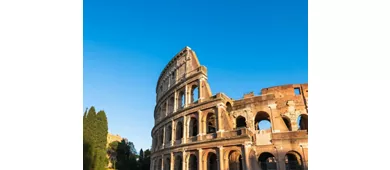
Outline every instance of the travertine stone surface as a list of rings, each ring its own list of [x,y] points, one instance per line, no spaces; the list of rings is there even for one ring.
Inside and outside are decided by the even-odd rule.
[[[253,92],[244,94],[242,99],[234,100],[222,93],[213,94],[207,81],[207,68],[201,65],[194,51],[190,47],[185,47],[171,60],[161,73],[156,86],[156,104],[154,113],[155,125],[152,130],[151,134],[153,138],[151,165],[151,170],[223,170],[274,170],[295,169],[304,170],[308,169],[308,84],[291,84],[265,88],[261,89],[261,94],[257,95]],[[265,121],[269,122],[270,128],[264,128],[258,125]]]

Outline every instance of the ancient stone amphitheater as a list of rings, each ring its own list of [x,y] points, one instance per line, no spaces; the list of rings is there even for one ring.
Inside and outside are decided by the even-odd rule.
[[[271,87],[261,89],[261,95],[254,95],[254,93],[245,94],[241,99],[235,100],[222,93],[213,94],[207,81],[207,68],[200,64],[195,52],[188,47],[184,47],[166,66],[159,77],[156,90],[156,104],[154,113],[155,125],[152,131],[153,142],[152,147],[151,170],[289,170],[308,170],[308,84],[294,84]],[[269,128],[260,127],[261,122],[268,122]]]

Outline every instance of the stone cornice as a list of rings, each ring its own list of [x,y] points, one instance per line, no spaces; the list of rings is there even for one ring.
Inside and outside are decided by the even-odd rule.
[[[241,144],[251,140],[251,138],[247,135],[243,135],[241,136],[225,138],[219,138],[208,140],[204,140],[193,142],[177,145],[166,148],[156,151],[153,152],[152,155],[156,155],[167,154],[164,152],[180,152],[180,150],[184,147],[186,147],[186,150],[194,150],[200,148],[206,148],[222,146],[224,147],[237,145],[241,145]],[[229,141],[229,144],[225,144],[226,141]]]

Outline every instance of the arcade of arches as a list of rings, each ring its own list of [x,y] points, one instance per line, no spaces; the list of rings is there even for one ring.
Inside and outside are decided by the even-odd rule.
[[[252,93],[245,94],[241,99],[233,99],[223,93],[212,93],[207,80],[207,68],[201,65],[194,51],[186,46],[171,60],[161,73],[156,86],[156,104],[154,112],[154,126],[151,132],[152,140],[151,170],[308,170],[308,84],[290,84],[265,88],[261,88],[259,96]]]

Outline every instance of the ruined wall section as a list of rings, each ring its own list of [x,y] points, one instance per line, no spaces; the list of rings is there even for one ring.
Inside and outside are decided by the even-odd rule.
[[[293,131],[298,129],[298,117],[302,114],[308,114],[308,84],[292,84],[288,85],[278,86],[267,88],[262,89],[261,92],[264,95],[274,95],[275,101],[276,106],[275,111],[279,115],[275,121],[281,129],[278,129],[283,132],[290,130],[285,128],[286,127],[283,118],[288,119],[291,123],[292,129]]]
[[[245,94],[242,99],[236,100],[233,103],[233,110],[231,116],[231,120],[233,120],[235,127],[235,119],[239,116],[245,117],[247,124],[247,128],[254,132],[256,131],[254,124],[256,116],[259,112],[264,112],[268,114],[271,123],[271,127],[272,131],[276,133],[281,132],[285,132],[294,131],[298,130],[298,117],[302,114],[307,114],[308,88],[307,84],[292,84],[288,85],[278,86],[267,88],[261,90],[261,96],[255,96],[253,92]],[[263,134],[262,136],[267,135],[272,132],[261,132],[259,130],[258,135]]]
[[[261,94],[264,95],[274,95],[276,100],[277,108],[281,110],[287,110],[287,102],[289,101],[293,101],[295,105],[297,110],[301,110],[305,112],[307,106],[308,96],[308,85],[306,84],[291,84],[289,85],[278,86],[267,88],[265,88],[261,90]]]

